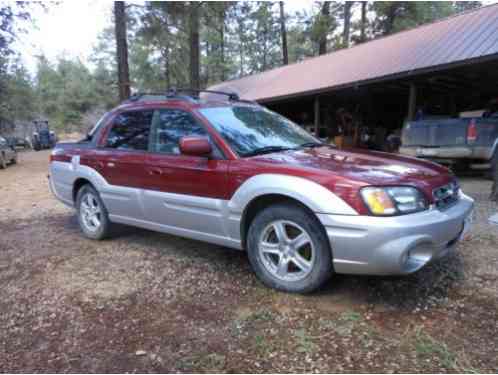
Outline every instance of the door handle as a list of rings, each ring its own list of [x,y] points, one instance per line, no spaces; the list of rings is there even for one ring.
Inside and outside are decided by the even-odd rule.
[[[153,168],[149,170],[149,174],[152,175],[154,175],[159,176],[163,174],[162,170],[158,168]]]

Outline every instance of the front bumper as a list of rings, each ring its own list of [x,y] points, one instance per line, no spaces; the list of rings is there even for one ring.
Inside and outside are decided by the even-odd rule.
[[[462,237],[467,236],[472,215],[474,203],[471,198],[462,193],[459,201],[452,206],[444,210],[433,208],[423,212],[401,216],[391,217],[358,216],[342,215],[316,214],[325,228],[330,241],[333,255],[335,271],[339,273],[354,274],[383,275],[409,274],[420,269],[432,261],[446,255]]]

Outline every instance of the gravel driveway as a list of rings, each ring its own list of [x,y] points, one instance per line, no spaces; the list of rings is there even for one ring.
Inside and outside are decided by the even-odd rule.
[[[48,151],[20,153],[19,165],[0,171],[0,366],[2,372],[431,372],[498,372],[498,228],[487,224],[487,218],[498,209],[496,204],[487,202],[491,182],[475,178],[462,178],[463,189],[477,200],[475,236],[459,246],[458,251],[440,262],[408,277],[365,277],[336,275],[321,291],[308,296],[287,295],[263,287],[252,273],[244,253],[181,238],[125,227],[111,240],[97,242],[84,239],[79,232],[74,212],[52,198],[47,185]]]

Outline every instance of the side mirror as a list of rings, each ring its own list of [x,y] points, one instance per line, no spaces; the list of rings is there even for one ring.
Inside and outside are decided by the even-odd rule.
[[[194,156],[209,156],[212,152],[212,148],[210,143],[208,139],[204,137],[192,136],[181,137],[179,144],[180,150],[182,154]]]

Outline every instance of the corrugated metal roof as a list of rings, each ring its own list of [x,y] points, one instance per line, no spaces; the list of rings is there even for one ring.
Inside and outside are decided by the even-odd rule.
[[[492,5],[384,37],[346,49],[341,50],[239,79],[220,83],[209,88],[215,90],[225,90],[237,92],[242,98],[264,102],[304,94],[308,94],[341,87],[352,86],[361,83],[403,75],[413,75],[424,70],[465,62],[472,59],[487,57],[498,57],[498,5]]]

